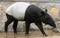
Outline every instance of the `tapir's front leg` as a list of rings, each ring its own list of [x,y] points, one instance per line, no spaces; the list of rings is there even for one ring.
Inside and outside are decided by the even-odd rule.
[[[47,35],[44,31],[43,28],[42,23],[35,22],[35,23],[38,27],[44,36],[48,36]]]
[[[27,20],[26,25],[26,30],[25,35],[28,35],[29,33],[30,24]]]

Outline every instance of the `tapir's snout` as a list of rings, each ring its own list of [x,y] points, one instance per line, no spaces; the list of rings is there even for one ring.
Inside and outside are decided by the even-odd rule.
[[[51,23],[52,29],[55,29],[56,28],[56,24],[54,22],[52,25]]]
[[[48,21],[49,21],[48,24],[54,28],[52,29],[56,28],[56,26],[55,21],[51,18],[49,18]]]
[[[60,32],[59,29],[55,28],[52,29],[52,30],[57,33],[58,32]]]
[[[55,29],[56,28],[56,24],[52,22],[50,25],[51,27],[52,25],[52,29]]]
[[[53,27],[52,30],[56,29],[56,27]]]

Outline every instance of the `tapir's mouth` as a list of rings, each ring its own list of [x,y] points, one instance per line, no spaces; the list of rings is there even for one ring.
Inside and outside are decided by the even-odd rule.
[[[53,27],[52,29],[57,29]]]
[[[51,29],[56,29],[56,27],[52,27],[51,25]]]

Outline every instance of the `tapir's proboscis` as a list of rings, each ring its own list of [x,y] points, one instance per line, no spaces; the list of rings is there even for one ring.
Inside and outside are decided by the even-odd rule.
[[[13,26],[14,33],[18,33],[17,32],[16,28],[17,30],[17,25],[18,21],[25,21],[26,29],[26,30],[25,34],[29,34],[29,30],[30,26],[31,23],[35,23],[38,28],[39,28],[43,35],[47,36],[48,35],[44,32],[42,23],[48,24],[54,28],[52,29],[56,28],[55,22],[54,21],[51,17],[47,12],[47,10],[44,11],[40,8],[32,4],[27,3],[23,2],[17,2],[8,7],[6,11],[7,21],[5,23],[5,31],[7,34],[8,25],[13,22],[14,22],[13,25]]]

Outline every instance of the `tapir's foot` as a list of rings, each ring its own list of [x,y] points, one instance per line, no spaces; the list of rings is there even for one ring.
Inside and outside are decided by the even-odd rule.
[[[16,33],[16,35],[19,35],[19,33]]]
[[[29,34],[25,34],[25,36],[29,36]]]
[[[25,36],[29,36],[29,33],[25,33]]]
[[[25,36],[29,36],[29,33],[25,33]]]
[[[19,35],[19,33],[14,33],[14,35]]]
[[[49,36],[47,34],[43,34],[43,36]]]
[[[14,31],[15,36],[16,35],[18,35],[20,34],[16,31]]]

